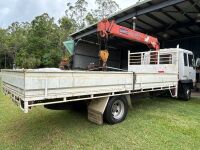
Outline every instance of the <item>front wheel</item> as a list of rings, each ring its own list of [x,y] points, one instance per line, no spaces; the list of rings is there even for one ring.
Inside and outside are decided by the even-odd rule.
[[[181,86],[180,84],[178,95],[179,98],[185,101],[186,101],[190,100],[191,96],[191,90],[190,86],[182,84]]]
[[[126,98],[122,96],[118,96],[116,97],[112,97],[108,102],[106,109],[104,113],[104,117],[105,121],[106,121],[110,124],[115,124],[121,122],[126,118],[128,111],[128,104]]]
[[[184,86],[183,89],[183,100],[187,101],[190,100],[191,96],[191,90],[188,86]]]

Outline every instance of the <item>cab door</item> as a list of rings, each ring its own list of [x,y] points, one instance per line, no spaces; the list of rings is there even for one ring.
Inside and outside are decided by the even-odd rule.
[[[196,79],[196,72],[194,66],[194,55],[192,53],[188,53],[188,79],[192,79],[193,81],[194,83]]]
[[[194,57],[192,53],[188,53],[184,52],[184,77],[183,75],[184,79],[189,80],[193,80],[193,82],[195,82],[196,76],[195,70],[193,66]]]
[[[188,62],[188,55],[185,51],[183,54],[184,61],[184,65],[182,75],[182,80],[188,80],[189,73],[189,69],[188,65],[189,67]]]

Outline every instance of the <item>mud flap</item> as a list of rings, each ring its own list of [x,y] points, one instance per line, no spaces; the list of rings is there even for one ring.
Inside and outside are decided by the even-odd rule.
[[[131,97],[130,95],[126,95],[126,97],[128,104],[129,108],[132,109],[133,108],[132,104]]]
[[[95,99],[91,101],[88,107],[88,120],[90,120],[90,121],[99,125],[102,125],[103,123],[103,115],[109,99],[109,97],[105,97],[101,98]]]

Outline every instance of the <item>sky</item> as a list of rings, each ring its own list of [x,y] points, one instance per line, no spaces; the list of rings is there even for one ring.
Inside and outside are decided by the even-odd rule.
[[[55,20],[65,15],[66,5],[69,2],[73,3],[77,0],[0,0],[0,27],[5,28],[11,24],[13,22],[17,22],[15,21],[22,22],[29,22],[35,18],[33,17],[35,17],[44,13],[48,13],[50,16],[55,18]],[[138,0],[115,0],[119,5],[121,9],[123,9],[130,6],[131,5],[135,4]],[[90,8],[94,8],[95,4],[95,0],[87,0],[89,9]]]

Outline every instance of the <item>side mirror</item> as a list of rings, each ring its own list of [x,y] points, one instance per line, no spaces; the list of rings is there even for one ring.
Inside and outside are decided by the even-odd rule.
[[[199,68],[200,66],[200,58],[197,58],[196,61],[196,67]]]

